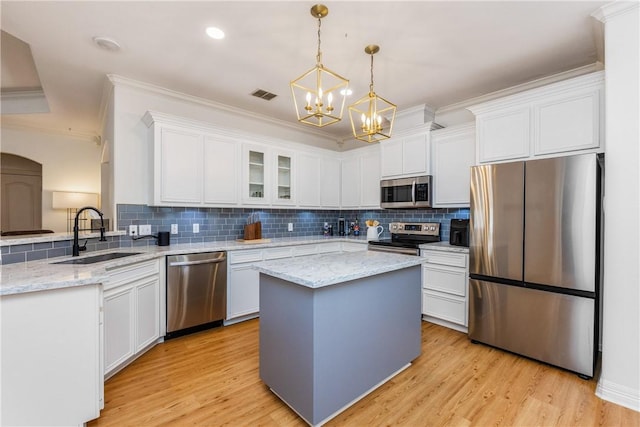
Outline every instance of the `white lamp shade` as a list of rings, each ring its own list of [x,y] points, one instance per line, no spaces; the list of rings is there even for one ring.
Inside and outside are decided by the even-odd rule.
[[[70,192],[60,192],[54,191],[52,194],[52,209],[77,209],[88,206],[97,207],[98,205],[98,193]]]

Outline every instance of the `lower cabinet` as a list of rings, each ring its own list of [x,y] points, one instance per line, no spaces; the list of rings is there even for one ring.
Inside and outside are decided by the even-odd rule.
[[[327,243],[299,245],[273,248],[228,251],[227,315],[224,324],[231,324],[259,316],[259,272],[252,267],[254,263],[262,261],[295,257],[308,255],[348,251],[367,250],[367,245],[362,243],[338,242],[327,242]]]
[[[423,284],[422,288],[422,309],[423,319],[429,321],[467,333],[468,319],[467,313],[468,309],[468,255],[464,253],[449,252],[434,250],[421,250],[421,256],[425,258],[422,277]]]
[[[104,300],[104,372],[105,379],[113,375],[157,341],[160,336],[160,273],[159,260],[152,260],[126,266],[113,270],[109,280],[105,283]]]

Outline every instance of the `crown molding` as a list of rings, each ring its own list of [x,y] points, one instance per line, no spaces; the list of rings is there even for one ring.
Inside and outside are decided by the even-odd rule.
[[[600,21],[605,23],[614,18],[618,16],[634,10],[640,8],[640,2],[636,1],[614,1],[614,2],[606,4],[602,6],[591,14],[591,16]]]
[[[36,126],[28,125],[20,123],[15,123],[7,121],[6,117],[2,119],[1,129],[9,129],[21,131],[36,132],[51,135],[57,135],[71,138],[79,141],[95,143],[99,147],[102,143],[102,139],[100,135],[90,131],[65,130],[57,128]]]
[[[0,99],[2,114],[21,114],[44,113],[49,113],[50,111],[46,96],[41,87],[36,89],[10,90],[0,92]]]
[[[442,107],[436,110],[436,114],[441,114],[464,109],[469,107],[512,95],[532,89],[591,73],[604,70],[604,66],[601,62],[591,64],[535,80],[476,97]]]
[[[208,107],[232,113],[241,116],[286,128],[302,133],[324,138],[328,141],[337,143],[339,138],[327,133],[314,128],[300,127],[299,125],[282,120],[255,113],[225,104],[199,97],[168,89],[152,84],[135,80],[125,77],[113,74],[108,74],[106,78],[115,86],[120,85],[135,88]]]

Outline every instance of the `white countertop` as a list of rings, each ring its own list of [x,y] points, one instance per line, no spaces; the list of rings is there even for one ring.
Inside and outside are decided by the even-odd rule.
[[[256,244],[233,241],[222,241],[186,244],[174,244],[167,246],[134,247],[88,252],[80,257],[87,257],[114,252],[140,252],[140,255],[131,256],[87,265],[69,264],[53,264],[73,257],[60,257],[14,264],[0,265],[0,296],[7,295],[101,283],[106,279],[109,270],[122,266],[169,255],[175,255],[191,253],[219,251],[230,251],[248,249],[259,249],[275,247],[321,243],[326,242],[350,242],[366,244],[366,237],[341,237],[307,236],[306,237],[274,238],[269,242]]]
[[[14,236],[2,236],[0,240],[0,247],[17,245],[38,243],[60,241],[68,241],[73,240],[74,236],[73,233],[45,233],[43,234],[38,234]],[[100,232],[94,232],[88,233],[84,232],[79,235],[79,239],[95,238],[100,237]],[[115,236],[122,236],[126,235],[126,231],[109,231],[104,233],[106,237]]]
[[[422,244],[418,247],[422,250],[434,250],[452,252],[462,253],[469,254],[469,248],[467,247],[451,245],[449,242],[443,241],[438,242],[425,244]]]
[[[424,260],[420,257],[415,256],[373,251],[356,252],[333,254],[314,255],[291,259],[284,259],[261,262],[253,266],[261,272],[294,283],[311,288],[319,288],[405,268],[421,264]]]

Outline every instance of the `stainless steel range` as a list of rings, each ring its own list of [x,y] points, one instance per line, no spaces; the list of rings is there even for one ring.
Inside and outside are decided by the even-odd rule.
[[[391,238],[374,241],[369,241],[368,248],[370,250],[399,253],[411,255],[419,255],[419,244],[431,243],[440,241],[440,223],[409,223],[393,222],[389,224],[389,230],[391,233]]]

